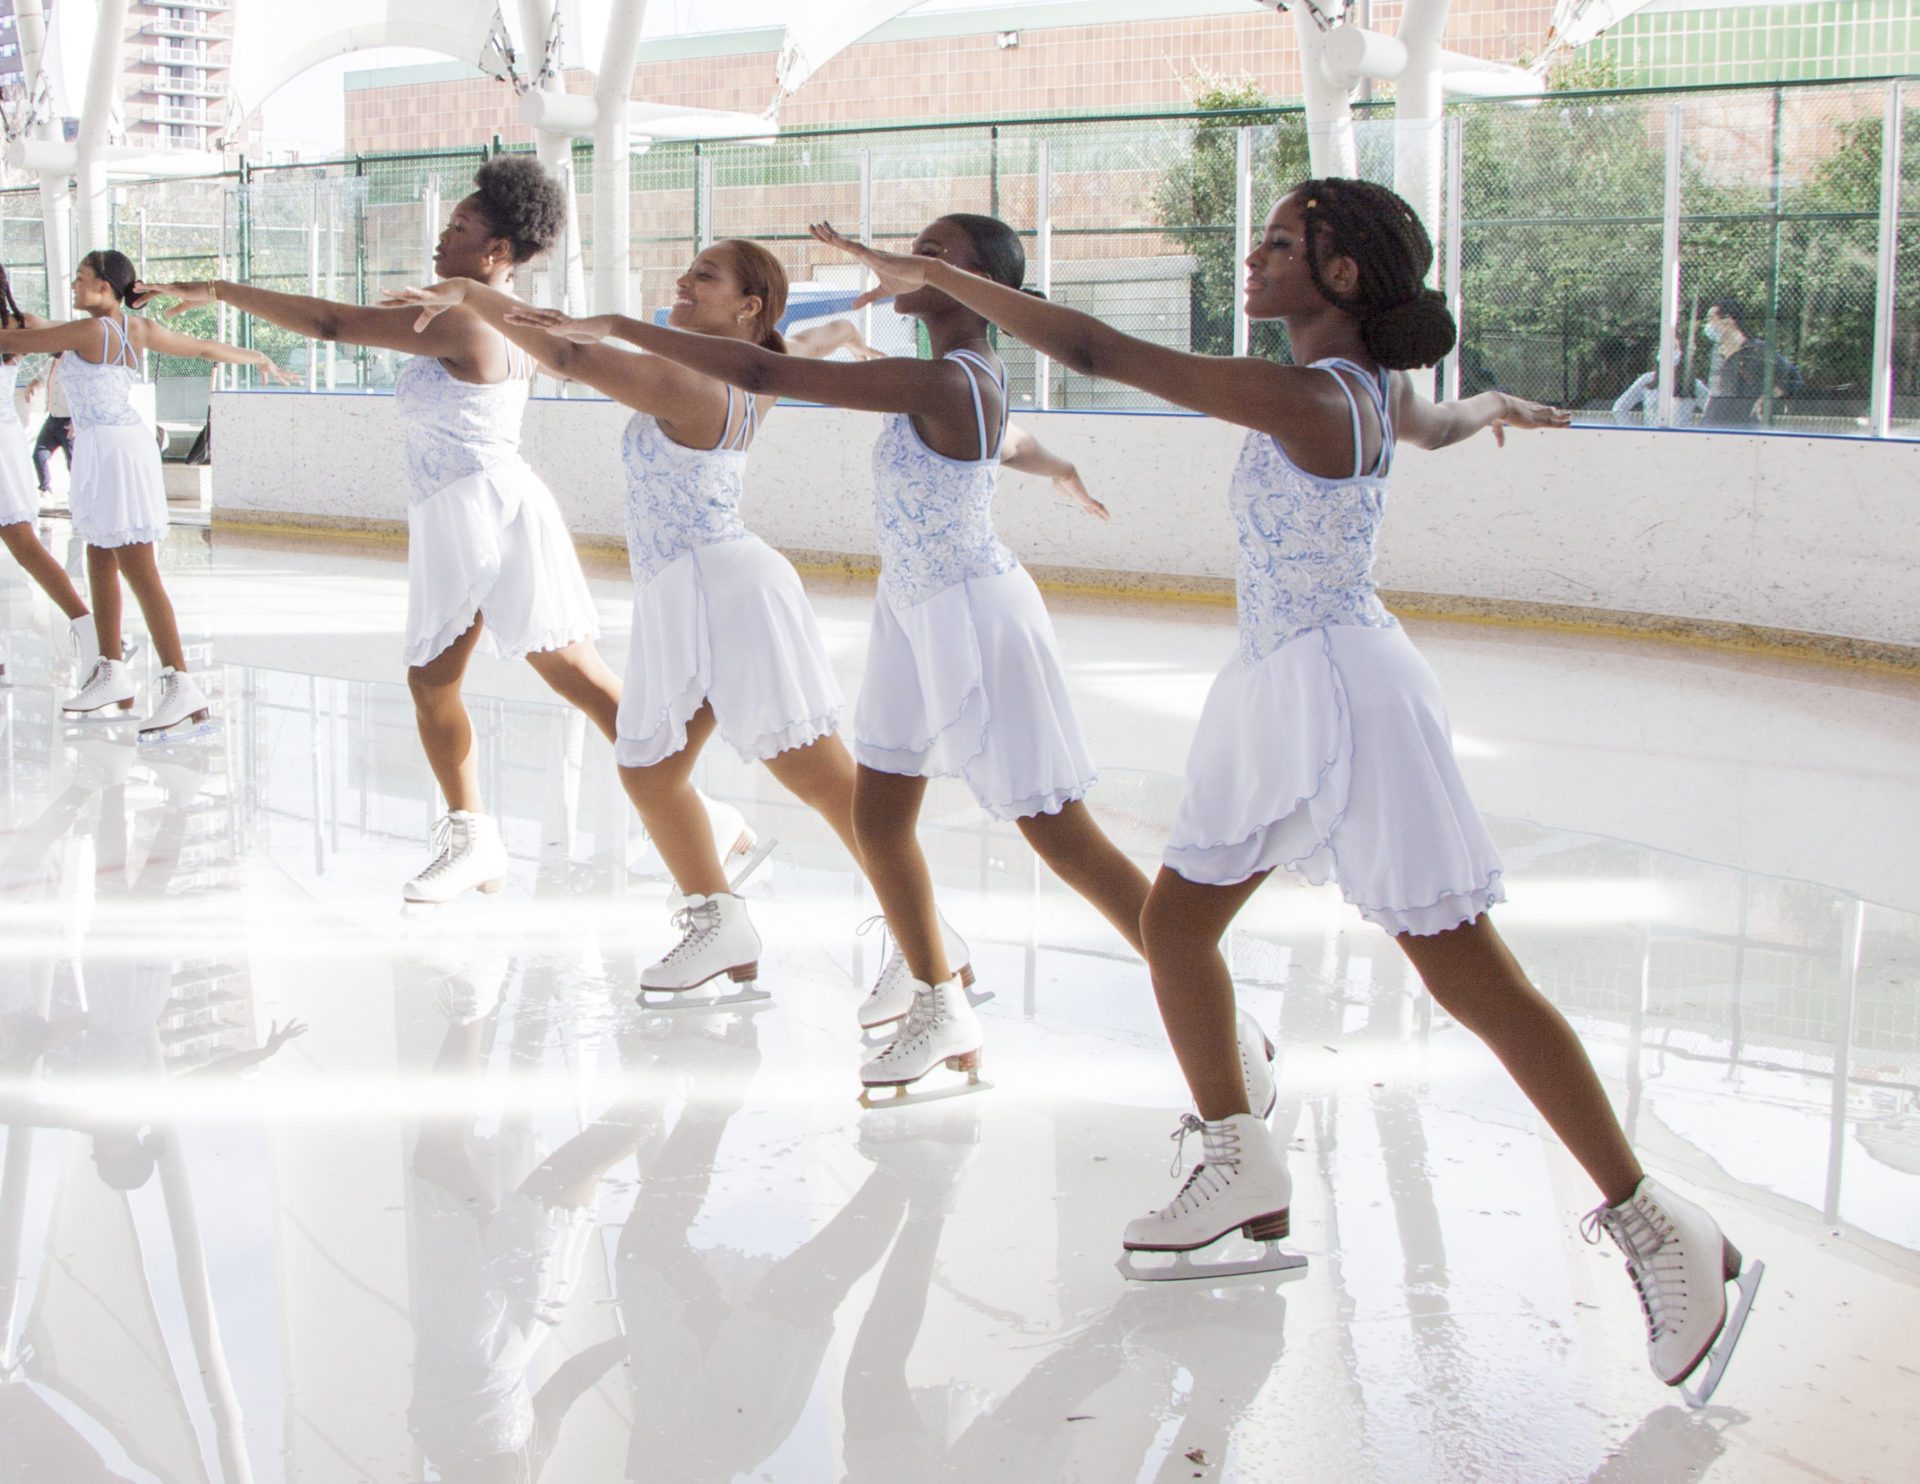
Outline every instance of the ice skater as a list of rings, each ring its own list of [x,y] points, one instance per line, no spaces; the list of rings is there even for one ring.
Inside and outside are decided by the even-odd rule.
[[[964,948],[936,912],[930,869],[916,837],[918,814],[930,777],[959,776],[994,817],[1014,821],[1041,858],[1138,949],[1147,878],[1106,838],[1083,801],[1096,776],[1069,701],[1050,621],[1032,578],[994,532],[991,515],[1007,421],[1006,377],[979,315],[932,288],[900,298],[896,310],[920,319],[930,339],[931,360],[886,357],[856,362],[808,361],[728,337],[678,334],[618,316],[606,322],[613,335],[759,396],[783,396],[888,414],[874,454],[877,537],[882,563],[865,676],[855,715],[854,827],[860,854],[908,970],[881,1005],[871,1000],[860,1016],[867,1026],[903,1017],[902,1029],[860,1074],[866,1089],[904,1089],[943,1065],[978,1080],[983,1031],[964,986]],[[1024,253],[1013,230],[990,216],[944,216],[919,233],[914,251],[949,258],[1017,290],[1024,277]]]
[[[621,686],[593,646],[600,629],[581,565],[553,496],[522,456],[518,442],[533,369],[527,355],[471,310],[448,311],[416,333],[417,310],[403,305],[359,306],[219,280],[142,285],[141,292],[179,300],[172,312],[217,301],[315,339],[403,351],[410,356],[394,386],[411,489],[407,512],[409,599],[406,639],[408,681],[422,744],[448,810],[436,829],[433,859],[402,888],[408,903],[441,904],[472,890],[497,891],[508,873],[508,858],[498,822],[483,809],[472,721],[462,698],[462,681],[475,650],[508,658],[523,657],[550,687],[581,710],[610,741],[615,740]],[[563,185],[529,156],[500,155],[478,169],[474,191],[454,205],[433,257],[435,272],[507,290],[517,269],[550,247],[564,229],[567,204]]]
[[[1246,259],[1245,305],[1251,318],[1284,321],[1297,365],[1190,354],[1124,335],[1090,316],[1028,297],[955,256],[881,254],[821,226],[815,236],[860,258],[896,293],[943,293],[1081,375],[1105,376],[1250,430],[1228,494],[1238,530],[1239,651],[1214,682],[1189,758],[1186,793],[1142,922],[1149,968],[1168,1032],[1200,1112],[1180,1130],[1201,1132],[1205,1155],[1168,1206],[1129,1224],[1123,1244],[1129,1251],[1191,1253],[1238,1231],[1267,1243],[1275,1264],[1300,1261],[1270,1245],[1288,1232],[1291,1190],[1282,1149],[1250,1105],[1235,1049],[1234,991],[1218,942],[1240,908],[1277,866],[1338,886],[1365,918],[1393,934],[1440,1007],[1487,1043],[1599,1187],[1604,1201],[1582,1225],[1592,1241],[1604,1230],[1623,1249],[1647,1319],[1650,1364],[1662,1381],[1679,1386],[1706,1362],[1696,1404],[1711,1394],[1744,1320],[1761,1267],[1747,1268],[1708,1213],[1643,1173],[1577,1035],[1507,950],[1488,914],[1502,898],[1500,859],[1458,773],[1437,680],[1375,594],[1371,563],[1396,439],[1437,450],[1484,430],[1565,426],[1567,414],[1495,391],[1438,406],[1417,393],[1403,371],[1436,363],[1457,335],[1441,296],[1423,286],[1433,257],[1426,229],[1401,197],[1362,180],[1307,180],[1280,200]],[[1725,1285],[1739,1278],[1741,1304],[1730,1310]]]
[[[27,450],[24,429],[19,422],[14,395],[21,364],[17,354],[0,355],[0,543],[63,613],[68,622],[66,646],[71,657],[83,657],[83,672],[90,668],[95,649],[88,605],[63,567],[41,541],[34,527],[40,512],[40,493]],[[0,266],[0,329],[44,329],[52,322],[22,311],[15,299],[5,268]],[[0,683],[7,679],[5,648],[0,646]]]
[[[176,617],[160,575],[156,545],[165,537],[168,519],[160,459],[153,432],[130,403],[131,386],[142,379],[147,352],[278,370],[264,353],[191,336],[128,313],[138,270],[125,254],[104,249],[84,256],[71,284],[72,302],[83,318],[36,327],[0,329],[0,355],[56,352],[76,431],[70,506],[74,528],[85,544],[93,607],[91,644],[82,624],[70,630],[92,662],[80,690],[62,704],[64,712],[82,716],[134,707],[135,689],[123,657],[121,577],[133,589],[162,668],[152,710],[138,730],[141,741],[178,740],[210,726],[210,701],[186,668]]]
[[[776,398],[751,396],[670,360],[602,345],[606,322],[541,311],[472,278],[458,278],[391,296],[420,308],[420,328],[462,305],[557,376],[580,382],[634,410],[619,443],[627,484],[627,542],[634,587],[630,644],[617,721],[616,757],[622,782],[686,904],[675,914],[682,939],[641,975],[641,995],[683,995],[725,976],[738,996],[755,996],[761,940],[724,867],[691,773],[706,743],[717,731],[743,760],[762,762],[781,784],[822,816],[859,861],[853,826],[854,763],[837,731],[844,702],[816,621],[794,566],[748,529],[739,513],[749,447]],[[827,354],[845,342],[841,324],[784,339],[776,327],[784,315],[788,280],[777,258],[757,243],[728,239],[703,250],[678,280],[667,333],[698,332],[800,354]]]

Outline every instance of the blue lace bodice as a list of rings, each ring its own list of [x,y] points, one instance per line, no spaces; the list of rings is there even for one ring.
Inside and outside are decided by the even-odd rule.
[[[101,316],[103,361],[89,362],[73,351],[63,352],[59,359],[60,375],[72,419],[78,427],[140,425],[142,420],[130,401],[130,387],[143,379],[138,355],[133,349],[123,323],[116,317]]]
[[[410,357],[396,379],[394,396],[403,427],[407,468],[416,498],[426,498],[456,482],[492,468],[519,465],[521,425],[530,390],[531,362],[517,347],[509,346],[509,376],[498,383],[478,384],[456,380],[436,356]]]
[[[1353,476],[1326,478],[1299,470],[1270,435],[1254,431],[1247,436],[1229,488],[1239,547],[1236,586],[1242,659],[1251,664],[1303,631],[1337,625],[1391,628],[1396,622],[1377,598],[1372,573],[1376,536],[1383,515],[1393,440],[1384,373],[1371,373],[1346,360],[1314,362],[1337,378],[1350,403],[1356,452]],[[1355,374],[1380,416],[1383,440],[1379,458],[1371,472],[1364,471],[1358,402],[1343,370]]]
[[[673,442],[649,413],[637,412],[627,423],[620,448],[628,484],[626,506],[630,567],[636,584],[648,581],[692,548],[733,539],[748,534],[738,509],[744,486],[746,454],[758,422],[754,399],[729,387],[727,422],[718,446],[701,450]]]
[[[961,350],[948,353],[969,375],[982,457],[969,461],[946,458],[927,447],[906,414],[887,414],[874,453],[876,535],[882,561],[881,584],[894,603],[912,607],[966,579],[1001,574],[1019,566],[1016,556],[999,541],[992,524],[991,505],[997,485],[1000,447],[1006,427],[1004,374],[974,352]],[[1002,391],[1003,408],[998,432],[990,443],[977,379],[983,373]]]

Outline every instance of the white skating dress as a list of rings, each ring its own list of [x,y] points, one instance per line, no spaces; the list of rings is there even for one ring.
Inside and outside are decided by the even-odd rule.
[[[1239,652],[1219,674],[1207,698],[1187,765],[1186,791],[1164,860],[1181,875],[1201,884],[1227,885],[1282,865],[1317,883],[1332,879],[1366,919],[1393,933],[1432,934],[1458,927],[1504,899],[1499,856],[1456,767],[1445,706],[1435,676],[1375,594],[1372,565],[1393,442],[1385,378],[1343,359],[1314,362],[1339,381],[1352,409],[1356,459],[1351,478],[1324,478],[1301,471],[1266,433],[1249,433],[1229,491],[1240,547],[1237,577]],[[1360,408],[1348,376],[1363,388],[1382,421],[1383,447],[1373,471],[1362,472]]]
[[[0,362],[0,526],[35,520],[40,512],[37,480],[31,462],[25,430],[19,421],[15,403],[15,391],[21,363]]]
[[[685,748],[687,721],[710,701],[719,732],[744,760],[763,760],[829,735],[838,727],[843,701],[814,616],[792,563],[746,529],[739,512],[747,454],[757,423],[754,399],[728,388],[728,415],[720,443],[709,451],[676,444],[645,412],[631,417],[622,440],[630,566],[635,587],[630,645],[617,727],[616,759],[622,767],[648,767]]]
[[[139,359],[118,316],[101,316],[102,360],[95,364],[68,350],[61,355],[58,368],[75,428],[70,500],[73,527],[90,547],[111,547],[158,542],[164,538],[168,521],[161,462],[154,434],[129,401],[130,386],[142,379]]]
[[[477,384],[456,380],[436,356],[410,358],[395,382],[395,399],[405,432],[405,453],[412,490],[408,510],[409,604],[405,655],[410,666],[427,665],[484,614],[481,652],[512,659],[598,637],[598,622],[581,566],[553,496],[519,453],[520,429],[530,388],[531,362],[517,347],[509,346],[510,375],[499,383]]]
[[[882,567],[855,727],[858,760],[869,769],[912,776],[959,776],[994,817],[1008,820],[1054,812],[1085,795],[1097,778],[1072,709],[1050,620],[1032,578],[997,537],[990,518],[1006,416],[990,442],[978,383],[984,374],[1004,391],[1004,381],[983,357],[964,350],[948,353],[969,374],[982,457],[971,461],[948,459],[925,446],[907,415],[889,413],[875,450],[876,524]]]

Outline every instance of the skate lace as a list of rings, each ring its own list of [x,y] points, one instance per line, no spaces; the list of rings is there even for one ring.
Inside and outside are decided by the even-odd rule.
[[[156,713],[163,713],[172,707],[177,700],[180,688],[180,678],[177,673],[169,670],[162,673],[159,682],[160,691],[154,709]]]
[[[420,873],[419,880],[432,880],[449,870],[455,861],[456,853],[453,847],[453,821],[450,815],[445,815],[435,824],[429,847],[434,853],[434,858],[430,865]]]
[[[1208,1157],[1195,1165],[1173,1200],[1162,1211],[1163,1216],[1178,1217],[1201,1206],[1228,1189],[1239,1162],[1239,1137],[1237,1131],[1225,1124],[1210,1129],[1196,1114],[1183,1115],[1180,1125],[1170,1137],[1176,1144],[1176,1151],[1169,1168],[1169,1174],[1177,1174],[1182,1165],[1185,1139],[1191,1134],[1201,1132]]]
[[[1670,1220],[1656,1208],[1646,1209],[1637,1198],[1623,1208],[1597,1207],[1581,1220],[1580,1232],[1590,1244],[1598,1244],[1603,1234],[1611,1237],[1627,1259],[1625,1265],[1636,1287],[1651,1341],[1679,1329],[1686,1312],[1686,1287],[1683,1255],[1670,1249],[1675,1230]]]
[[[673,913],[672,923],[684,933],[681,940],[662,960],[663,965],[676,963],[701,950],[720,928],[720,909],[717,903],[710,901],[696,905],[690,904]]]
[[[931,1037],[941,1018],[930,994],[916,993],[912,1005],[899,1033],[878,1055],[876,1062],[888,1064],[920,1049]]]
[[[85,700],[104,690],[109,686],[111,679],[110,661],[104,658],[97,660],[79,694],[78,699]]]
[[[880,931],[880,946],[882,953],[882,968],[869,995],[869,1000],[881,993],[886,986],[888,971],[892,966],[892,959],[900,951],[892,942],[890,933],[884,914],[874,914],[858,925],[855,936],[866,936],[877,925]]]

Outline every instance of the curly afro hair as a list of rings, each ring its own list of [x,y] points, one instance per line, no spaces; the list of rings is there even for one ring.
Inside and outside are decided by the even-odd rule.
[[[567,211],[565,187],[529,154],[501,154],[489,160],[475,173],[474,203],[494,233],[510,241],[514,263],[524,263],[551,247],[564,233]]]

